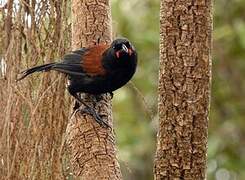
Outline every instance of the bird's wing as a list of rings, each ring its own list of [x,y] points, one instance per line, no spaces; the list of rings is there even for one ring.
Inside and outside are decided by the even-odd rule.
[[[110,46],[106,45],[98,45],[91,47],[87,48],[83,48],[70,52],[72,53],[66,54],[63,58],[63,62],[55,64],[57,65],[53,68],[70,75],[82,75],[80,76],[88,75],[92,76],[103,75],[105,74],[105,71],[102,65],[102,57],[105,50]]]
[[[102,45],[97,45],[89,48],[85,53],[83,59],[83,61],[82,66],[85,72],[91,76],[103,75],[106,73],[104,68],[102,64],[103,54],[109,47],[109,45],[101,44]]]
[[[79,75],[83,76],[86,75],[86,74],[83,69],[81,65],[82,64],[82,60],[86,50],[86,48],[81,48],[65,55],[64,54],[63,61],[59,63],[56,63],[53,68],[54,69],[58,71],[63,72],[70,75]]]

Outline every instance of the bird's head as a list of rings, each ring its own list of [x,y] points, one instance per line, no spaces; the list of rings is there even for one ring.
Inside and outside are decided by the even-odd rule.
[[[131,56],[135,53],[135,49],[129,41],[125,38],[119,38],[121,39],[117,39],[112,42],[111,47],[113,49],[115,57],[118,59],[125,56],[126,57]]]

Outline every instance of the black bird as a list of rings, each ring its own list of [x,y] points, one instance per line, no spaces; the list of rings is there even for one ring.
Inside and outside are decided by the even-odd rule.
[[[91,47],[83,48],[73,51],[70,53],[65,55],[62,62],[56,62],[42,65],[31,68],[24,71],[20,73],[20,77],[16,80],[18,81],[35,72],[40,72],[54,70],[68,75],[69,84],[67,88],[69,92],[78,102],[83,104],[87,108],[87,112],[94,116],[95,120],[102,125],[108,126],[108,124],[101,119],[94,110],[85,103],[84,103],[79,95],[80,92],[87,93],[97,95],[105,93],[111,93],[116,90],[123,86],[131,79],[134,74],[136,70],[137,62],[137,55],[136,51],[134,47],[128,40],[124,38],[120,38],[113,41],[110,45],[104,44],[96,45]]]

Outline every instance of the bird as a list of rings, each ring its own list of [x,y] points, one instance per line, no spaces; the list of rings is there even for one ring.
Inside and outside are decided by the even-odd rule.
[[[80,93],[87,93],[95,95],[101,95],[99,94],[109,93],[113,95],[113,91],[117,90],[123,86],[132,78],[136,71],[137,63],[137,53],[135,48],[129,40],[125,38],[117,38],[110,44],[99,44],[87,47],[85,47],[72,51],[61,58],[61,62],[55,62],[37,66],[25,70],[19,73],[20,78],[17,78],[17,82],[23,79],[29,75],[36,72],[45,72],[53,70],[62,73],[66,74],[68,78],[68,82],[67,89],[70,95],[74,97],[77,102],[83,104],[85,107],[84,111],[92,115],[95,119],[97,123],[104,126],[109,127],[108,123],[105,122],[95,111],[95,110],[85,103],[80,96]]]

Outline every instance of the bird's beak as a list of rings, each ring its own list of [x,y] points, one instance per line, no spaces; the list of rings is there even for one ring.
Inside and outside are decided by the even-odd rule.
[[[128,47],[127,49],[126,45],[122,44],[122,51],[126,52],[127,54],[128,52]]]
[[[119,58],[121,53],[123,53],[123,52],[129,55],[130,56],[131,56],[133,52],[131,48],[127,48],[127,46],[123,44],[122,43],[122,48],[118,51],[116,53],[116,57]]]

